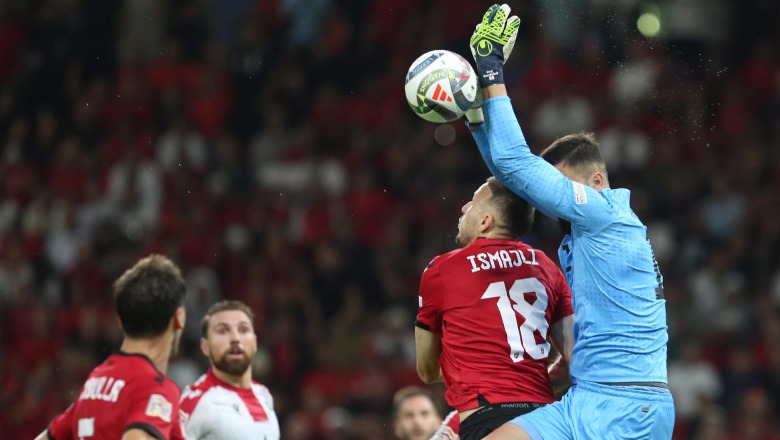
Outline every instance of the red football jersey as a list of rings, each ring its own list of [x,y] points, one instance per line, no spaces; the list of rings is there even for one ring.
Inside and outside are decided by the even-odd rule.
[[[76,400],[66,411],[55,418],[49,426],[48,433],[50,439],[57,440],[78,439],[89,440],[108,439],[113,440],[120,439],[125,431],[135,428],[143,429],[156,438],[162,440],[184,440],[179,423],[179,405],[180,393],[177,386],[160,372],[148,357],[137,354],[118,353],[111,356],[90,373]]]
[[[544,253],[519,241],[487,239],[477,239],[466,247],[436,257],[428,266],[422,276],[419,294],[419,307],[416,326],[442,336],[442,350],[439,361],[447,390],[445,396],[450,406],[463,411],[490,404],[517,402],[552,403],[554,397],[547,373],[548,357],[550,350],[547,334],[550,325],[573,313],[570,291],[562,272]]]

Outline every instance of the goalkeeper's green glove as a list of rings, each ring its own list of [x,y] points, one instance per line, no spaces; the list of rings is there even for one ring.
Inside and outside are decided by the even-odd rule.
[[[509,16],[511,9],[507,4],[499,5],[495,4],[489,8],[476,28],[470,40],[470,48],[475,61],[481,87],[486,87],[490,85],[503,83],[503,66],[511,53],[517,37],[520,20],[517,16]]]

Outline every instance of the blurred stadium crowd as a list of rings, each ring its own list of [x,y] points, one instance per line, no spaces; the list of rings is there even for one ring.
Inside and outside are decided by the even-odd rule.
[[[431,257],[452,248],[461,206],[488,174],[463,124],[436,126],[414,116],[403,101],[403,78],[411,61],[425,51],[443,47],[468,56],[467,39],[488,2],[430,0],[9,0],[0,3],[0,431],[3,438],[31,438],[70,403],[88,371],[117,347],[121,338],[112,307],[111,282],[138,258],[152,252],[164,252],[182,266],[189,284],[188,327],[170,375],[183,386],[207,367],[198,349],[199,321],[207,307],[220,298],[241,299],[255,309],[261,347],[254,375],[274,393],[284,439],[382,439],[391,436],[390,405],[394,390],[415,383],[413,327],[419,276]],[[665,280],[670,329],[669,374],[677,405],[676,439],[777,439],[780,428],[780,3],[775,1],[659,0],[655,5],[629,0],[511,1],[524,24],[506,75],[514,105],[532,147],[538,152],[558,135],[581,130],[595,131],[602,144],[613,186],[631,188],[634,211],[646,222]],[[537,215],[537,224],[526,240],[554,256],[560,236],[554,223]],[[636,17],[649,11],[661,19],[660,37],[646,38],[637,33]]]

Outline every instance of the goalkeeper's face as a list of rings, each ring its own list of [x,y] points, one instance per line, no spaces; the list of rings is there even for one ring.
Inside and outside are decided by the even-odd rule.
[[[211,316],[207,333],[207,337],[202,340],[201,348],[212,364],[213,368],[234,376],[241,376],[248,372],[257,349],[257,339],[250,318],[241,310],[224,310]]]
[[[417,395],[406,398],[400,405],[394,429],[396,436],[399,440],[429,440],[437,430],[441,423],[441,419],[433,403],[429,397],[422,395]]]

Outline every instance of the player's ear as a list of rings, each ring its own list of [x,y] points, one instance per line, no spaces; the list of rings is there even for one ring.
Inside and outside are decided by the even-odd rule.
[[[482,215],[481,220],[479,224],[479,233],[483,233],[487,231],[492,228],[495,223],[495,219],[492,214],[488,212],[484,212]]]
[[[173,318],[173,325],[175,330],[181,330],[184,328],[186,321],[186,311],[184,306],[179,306],[176,310]]]
[[[590,186],[599,191],[603,189],[607,186],[607,182],[606,177],[601,171],[596,171],[591,177],[588,182],[589,186]]]
[[[209,350],[206,338],[202,337],[200,340],[200,347],[203,354],[205,356],[208,358],[210,357],[210,350]]]

